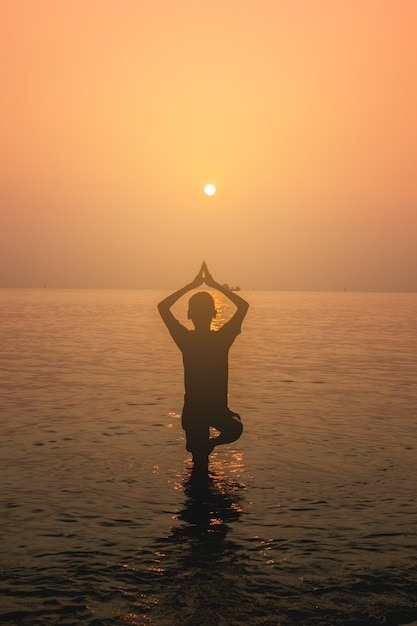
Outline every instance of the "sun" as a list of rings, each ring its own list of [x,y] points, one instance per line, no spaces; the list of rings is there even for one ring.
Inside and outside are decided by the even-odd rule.
[[[204,193],[208,196],[212,196],[216,193],[216,189],[215,185],[211,184],[206,184],[204,188]]]

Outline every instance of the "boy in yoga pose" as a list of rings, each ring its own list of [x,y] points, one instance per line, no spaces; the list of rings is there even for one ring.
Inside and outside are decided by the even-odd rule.
[[[183,355],[185,394],[182,418],[182,425],[186,434],[186,449],[192,453],[195,468],[208,469],[208,457],[216,445],[231,443],[239,438],[243,430],[240,416],[229,409],[227,405],[228,387],[228,352],[236,337],[241,331],[241,324],[248,310],[248,303],[234,292],[228,290],[214,280],[204,262],[199,272],[193,281],[161,301],[158,306],[159,312],[171,335]],[[194,323],[194,330],[189,330],[180,323],[171,312],[171,307],[184,295],[189,291],[197,288],[204,283],[209,287],[217,290],[230,299],[236,307],[236,311],[231,319],[215,332],[210,329],[211,322],[217,314],[212,296],[207,292],[198,292],[189,299],[188,318]],[[210,425],[221,433],[216,437],[210,438]]]

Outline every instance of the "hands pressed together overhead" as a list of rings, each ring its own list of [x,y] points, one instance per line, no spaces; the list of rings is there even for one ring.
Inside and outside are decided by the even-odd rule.
[[[191,283],[194,288],[198,287],[204,283],[210,287],[214,287],[218,285],[211,275],[205,262],[203,262],[199,272]]]

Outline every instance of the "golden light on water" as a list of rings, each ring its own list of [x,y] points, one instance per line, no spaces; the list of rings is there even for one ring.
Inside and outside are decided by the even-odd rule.
[[[216,317],[212,320],[211,325],[211,329],[216,331],[220,329],[226,321],[224,313],[226,304],[223,297],[219,292],[212,290],[208,291],[212,296],[214,300],[215,306],[217,313]]]

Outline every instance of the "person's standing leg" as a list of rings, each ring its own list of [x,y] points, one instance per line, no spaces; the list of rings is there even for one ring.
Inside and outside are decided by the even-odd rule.
[[[212,446],[209,442],[209,426],[203,421],[199,422],[198,418],[192,421],[188,419],[185,430],[186,436],[186,450],[192,453],[194,465],[200,469],[207,469],[208,465],[208,456],[212,449]]]

